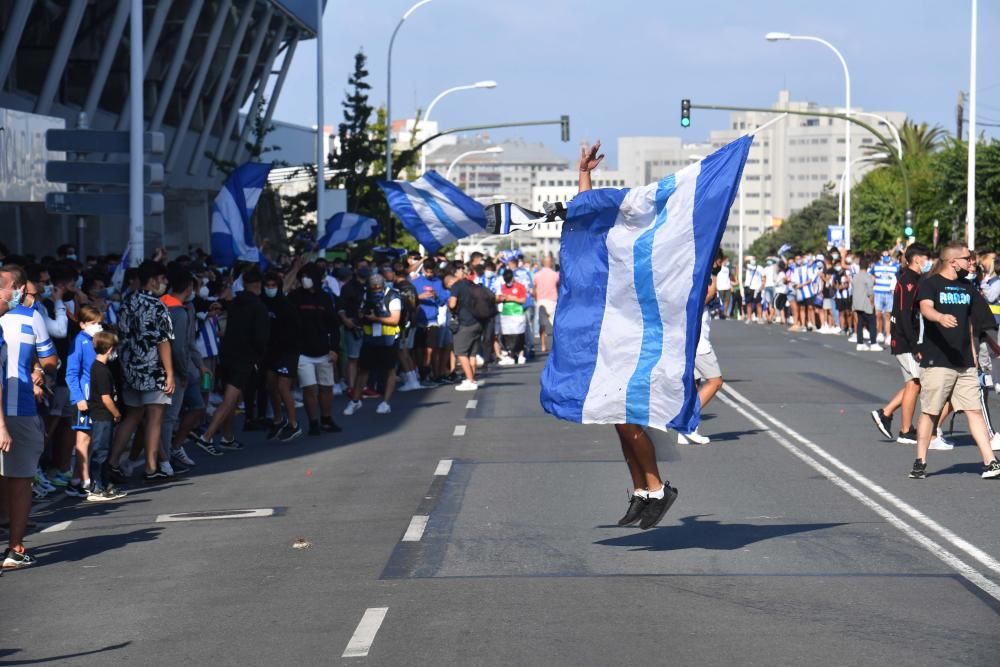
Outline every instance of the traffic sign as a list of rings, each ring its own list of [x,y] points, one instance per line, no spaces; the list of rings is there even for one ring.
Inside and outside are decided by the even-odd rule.
[[[105,162],[77,161],[72,162],[64,161],[48,161],[45,166],[46,180],[53,182],[112,185],[128,185],[130,164],[126,162],[109,163]],[[164,171],[162,163],[144,163],[143,168],[143,181],[145,185],[162,185],[164,177]]]
[[[46,146],[48,150],[82,153],[130,153],[129,131],[72,130],[52,129],[46,132]],[[153,154],[162,154],[165,149],[165,140],[163,132],[144,132],[143,137],[143,152]]]
[[[45,204],[47,212],[61,214],[86,215],[116,215],[127,216],[129,212],[129,196],[127,192],[117,193],[91,192],[55,192],[46,194]],[[159,193],[146,193],[143,198],[144,215],[157,215],[164,212],[164,196]]]

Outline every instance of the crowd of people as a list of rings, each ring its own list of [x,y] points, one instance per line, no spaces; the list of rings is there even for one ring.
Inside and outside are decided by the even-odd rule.
[[[530,263],[517,251],[505,251],[494,259],[474,252],[468,262],[381,247],[366,256],[328,260],[313,253],[279,258],[265,270],[256,264],[220,268],[199,248],[171,259],[162,248],[136,267],[124,267],[119,256],[78,257],[75,246],[62,245],[54,257],[13,256],[0,244],[0,357],[4,370],[0,397],[0,519],[8,534],[1,568],[18,570],[36,562],[23,548],[32,502],[57,493],[88,502],[114,501],[125,496],[134,476],[144,484],[166,483],[192,471],[199,456],[216,457],[245,448],[236,431],[259,431],[276,444],[342,431],[335,418],[334,396],[344,395],[344,418],[364,411],[364,399],[377,398],[376,415],[390,414],[394,392],[453,385],[456,391],[475,391],[489,367],[525,364],[534,357],[536,336],[546,351],[557,299],[558,272],[551,257]]]
[[[857,352],[882,352],[887,348],[899,364],[904,384],[884,406],[872,411],[873,422],[882,435],[901,444],[917,445],[917,456],[910,478],[925,478],[927,450],[952,450],[954,446],[941,429],[947,417],[963,411],[969,420],[969,429],[983,458],[983,478],[1000,477],[1000,467],[993,452],[1000,451],[1000,434],[993,428],[987,406],[990,389],[1000,392],[1000,365],[992,362],[998,355],[997,330],[1000,325],[1000,268],[995,251],[971,251],[960,241],[946,243],[938,253],[920,243],[897,243],[894,248],[871,255],[832,248],[819,253],[767,258],[762,267],[753,256],[746,257],[743,281],[737,279],[728,260],[723,262],[715,277],[719,297],[710,307],[717,318],[738,317],[748,324],[783,325],[792,330],[855,337]],[[902,420],[897,434],[892,431],[893,414],[898,410]],[[917,398],[922,397],[917,415]]]

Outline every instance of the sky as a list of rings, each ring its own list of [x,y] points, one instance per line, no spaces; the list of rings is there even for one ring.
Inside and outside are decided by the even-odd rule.
[[[558,126],[490,131],[494,141],[517,138],[541,142],[569,159],[578,154],[580,141],[603,140],[610,165],[617,165],[616,144],[619,136],[681,136],[687,143],[707,140],[710,131],[728,126],[728,113],[693,110],[691,128],[679,127],[680,99],[689,98],[693,103],[770,107],[781,89],[790,89],[792,98],[834,107],[844,105],[844,74],[833,52],[819,44],[799,41],[768,43],[763,36],[771,31],[823,37],[844,54],[852,78],[852,105],[871,111],[903,111],[912,119],[955,131],[957,94],[968,89],[972,0],[756,0],[435,0],[415,11],[399,30],[393,53],[393,119],[412,117],[445,88],[486,79],[498,81],[496,89],[464,91],[447,96],[435,108],[432,119],[447,127],[571,117],[571,142],[561,143]],[[336,128],[355,53],[362,48],[368,57],[370,100],[375,107],[386,100],[386,53],[393,28],[415,0],[328,0],[324,17],[325,120]],[[978,121],[1000,123],[1000,3],[979,1]],[[274,115],[277,120],[316,126],[316,41],[300,43]],[[981,127],[988,137],[1000,137],[1000,127]]]

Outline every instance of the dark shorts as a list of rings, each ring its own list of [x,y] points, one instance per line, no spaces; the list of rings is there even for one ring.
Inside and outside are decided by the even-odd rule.
[[[453,349],[456,356],[461,356],[470,357],[475,355],[483,330],[483,326],[477,322],[476,324],[462,325],[454,336],[453,343]]]
[[[809,305],[811,305],[811,299],[807,298],[800,298],[798,299],[797,300],[797,304],[801,307],[805,307]]]
[[[748,305],[751,304],[756,304],[760,303],[761,299],[761,295],[760,291],[756,291],[751,289],[745,289],[744,303]]]
[[[390,346],[366,344],[362,346],[359,362],[362,370],[371,372],[386,371],[390,371],[394,369],[398,360],[398,343]]]
[[[837,310],[842,312],[851,310],[851,304],[850,299],[836,299],[835,302]]]
[[[230,385],[239,389],[242,391],[249,383],[252,369],[250,364],[236,364],[231,362],[229,363],[223,363],[218,370],[219,376],[224,385]]]
[[[774,305],[776,310],[782,311],[786,308],[787,304],[787,294],[776,294]]]
[[[290,378],[294,376],[298,367],[299,359],[299,354],[296,353],[287,355],[275,355],[268,358],[265,362],[265,369],[274,373],[283,378]]]

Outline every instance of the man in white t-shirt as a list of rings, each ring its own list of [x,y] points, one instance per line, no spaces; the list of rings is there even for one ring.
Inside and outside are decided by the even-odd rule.
[[[730,308],[732,303],[732,288],[730,266],[728,258],[724,258],[719,269],[716,279],[716,283],[719,297],[722,303],[722,319],[728,318],[731,314]]]
[[[753,256],[747,256],[743,286],[743,300],[745,321],[749,323],[751,320],[755,322],[761,320],[761,307],[762,289],[765,285],[763,269],[757,265],[756,260]]]

